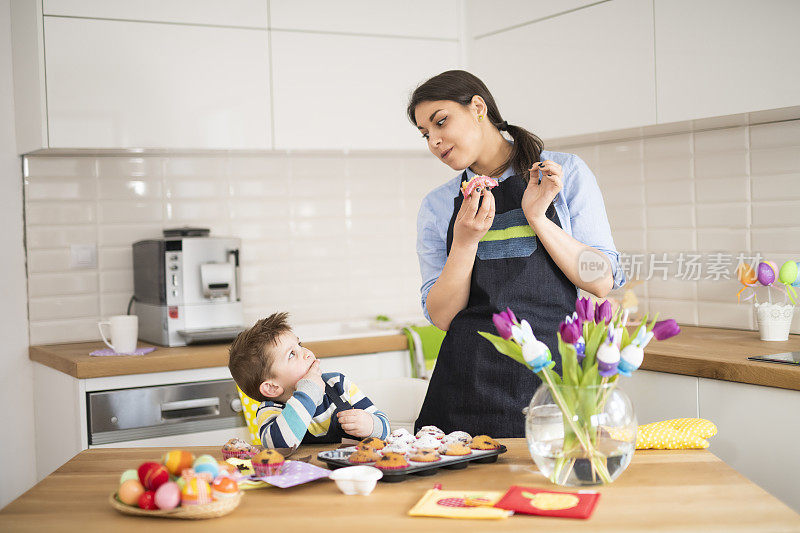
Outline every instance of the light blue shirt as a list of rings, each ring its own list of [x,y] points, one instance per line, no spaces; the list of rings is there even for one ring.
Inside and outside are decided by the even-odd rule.
[[[574,154],[546,151],[542,151],[540,160],[551,160],[561,165],[563,170],[563,187],[553,201],[563,230],[577,240],[606,254],[610,260],[615,289],[623,286],[626,280],[612,236],[602,196],[595,177],[584,161]],[[453,214],[453,199],[460,193],[461,177],[461,172],[456,177],[430,192],[422,201],[417,220],[417,251],[422,279],[421,292],[422,309],[427,319],[431,321],[426,304],[428,292],[441,274],[447,259],[446,239],[448,227]],[[498,180],[501,181],[514,174],[511,165]],[[471,179],[476,174],[467,168],[467,177]]]

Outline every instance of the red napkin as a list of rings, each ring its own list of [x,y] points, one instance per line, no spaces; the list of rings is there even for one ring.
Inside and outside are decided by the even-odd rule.
[[[590,517],[595,508],[600,496],[598,492],[559,492],[527,487],[511,486],[505,494],[494,506],[519,513],[545,516],[586,519]]]

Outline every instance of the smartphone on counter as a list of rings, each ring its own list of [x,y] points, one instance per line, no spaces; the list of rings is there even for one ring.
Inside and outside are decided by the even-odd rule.
[[[756,356],[749,356],[748,360],[786,364],[800,365],[800,352],[788,352]]]

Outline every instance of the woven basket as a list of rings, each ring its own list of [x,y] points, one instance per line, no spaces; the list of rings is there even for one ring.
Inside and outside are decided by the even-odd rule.
[[[112,507],[121,513],[130,515],[163,518],[186,519],[203,519],[220,517],[228,514],[234,510],[239,504],[244,494],[240,491],[236,496],[224,499],[216,500],[209,504],[182,506],[169,510],[145,510],[122,503],[117,497],[116,493],[109,494],[109,502]]]

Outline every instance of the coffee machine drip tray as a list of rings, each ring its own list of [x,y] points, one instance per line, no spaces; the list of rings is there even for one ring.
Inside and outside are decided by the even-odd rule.
[[[221,342],[235,339],[239,333],[246,328],[236,326],[225,327],[187,330],[178,330],[177,332],[185,341],[187,345],[195,344]]]

